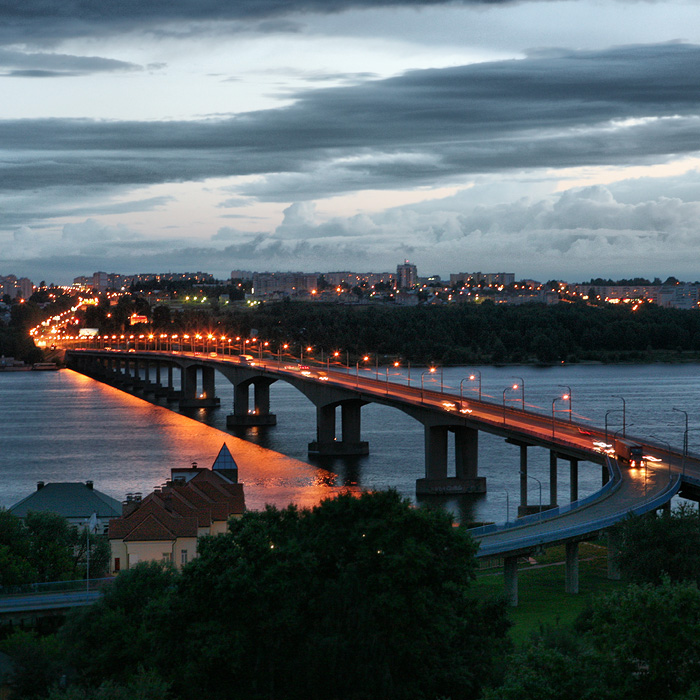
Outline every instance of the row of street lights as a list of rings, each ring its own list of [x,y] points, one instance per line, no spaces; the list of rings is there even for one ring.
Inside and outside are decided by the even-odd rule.
[[[240,354],[256,348],[261,359],[264,351],[269,351],[270,341],[263,341],[258,338],[247,338],[209,333],[149,334],[108,334],[80,339],[77,337],[69,339],[99,343],[103,346],[112,342],[133,342],[137,349],[141,342],[145,350],[150,343],[157,349],[172,350],[178,343],[188,343],[195,353],[199,343],[203,352],[208,352],[213,345],[215,351],[226,350],[231,354],[231,345],[237,346]],[[552,401],[552,436],[555,434],[555,417],[558,410],[566,410],[569,415],[569,422],[572,422],[572,391],[569,385],[558,385],[567,390],[563,395],[555,397]],[[605,442],[608,443],[608,416],[614,413],[622,412],[622,427],[614,433],[616,437],[620,431],[625,439],[628,426],[626,416],[626,399],[620,395],[610,395],[623,403],[621,409],[612,409],[605,412]],[[502,395],[503,415],[503,422],[506,423],[506,396],[509,391],[520,391],[521,409],[525,411],[525,382],[523,378],[516,376],[517,382],[505,388]],[[475,370],[459,381],[460,401],[464,400],[464,383],[477,381],[478,385],[478,400],[482,402],[482,376],[480,370]],[[688,452],[689,420],[687,411],[675,407],[671,410],[684,414],[685,420],[683,439],[683,473]],[[435,366],[421,372],[421,401],[425,395],[424,377],[438,372]],[[290,348],[289,343],[279,343],[277,350],[277,358],[279,363]],[[310,357],[314,347],[300,345],[300,360],[303,364],[304,352]],[[556,403],[563,400],[568,402],[568,409],[556,409]],[[440,391],[444,392],[443,368],[440,366]],[[333,351],[332,358],[340,364],[341,351]],[[378,357],[375,357],[375,379],[379,379]],[[407,362],[407,384],[411,383],[410,362]],[[346,366],[349,371],[349,351],[345,351]],[[366,364],[370,359],[370,355],[363,355],[362,362]],[[330,352],[326,359],[326,365],[330,368],[331,356]],[[389,371],[387,366],[386,371],[387,391],[389,380]],[[359,377],[360,360],[356,364],[356,373]],[[398,368],[402,364],[396,360],[392,365]]]

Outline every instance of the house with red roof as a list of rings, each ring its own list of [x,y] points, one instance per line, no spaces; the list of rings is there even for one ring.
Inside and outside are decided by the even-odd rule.
[[[241,516],[245,509],[243,486],[238,480],[238,468],[227,446],[224,443],[211,469],[194,466],[184,469],[171,469],[171,478],[167,483],[144,498],[130,494],[122,505],[122,516],[109,521],[109,538],[111,549],[111,571],[115,574],[143,561],[170,561],[179,569],[197,555],[197,538],[206,535],[214,535],[226,532],[229,518]]]

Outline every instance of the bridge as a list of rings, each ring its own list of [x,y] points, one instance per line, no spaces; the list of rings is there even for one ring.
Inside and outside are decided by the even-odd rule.
[[[417,494],[485,493],[486,478],[479,474],[478,443],[480,430],[501,437],[519,449],[520,499],[517,521],[473,529],[472,533],[480,543],[478,558],[503,557],[507,591],[513,604],[517,604],[517,558],[558,543],[566,546],[566,591],[578,593],[578,544],[604,532],[631,513],[645,513],[667,505],[678,491],[693,498],[700,490],[700,459],[648,440],[635,438],[649,460],[643,470],[620,465],[603,447],[608,441],[607,431],[554,417],[508,405],[489,402],[425,388],[422,378],[412,386],[399,384],[376,374],[374,378],[325,366],[307,366],[278,357],[256,358],[250,356],[191,350],[74,348],[65,351],[68,366],[90,377],[125,390],[178,401],[180,408],[213,407],[220,405],[215,393],[215,375],[217,371],[233,385],[234,401],[233,413],[227,416],[227,427],[267,426],[276,424],[276,417],[270,410],[270,386],[277,381],[287,381],[316,406],[316,437],[308,443],[310,454],[346,456],[367,454],[370,448],[361,435],[361,408],[371,402],[395,408],[414,418],[424,428],[425,476],[416,482]],[[528,449],[535,447],[548,449],[550,457],[548,500],[528,504]],[[578,471],[581,460],[599,465],[601,472],[601,490],[582,500],[578,495]],[[568,462],[570,477],[570,503],[557,504],[558,461]],[[616,577],[613,541],[610,545],[609,576]],[[454,440],[454,464],[452,470],[448,462],[449,440]],[[249,408],[251,386],[253,390],[253,408]]]

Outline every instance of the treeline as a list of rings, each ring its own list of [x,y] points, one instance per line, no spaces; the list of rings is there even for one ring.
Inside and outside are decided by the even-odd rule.
[[[14,663],[9,678],[15,700],[327,700],[700,700],[700,518],[696,509],[683,507],[670,514],[633,517],[614,528],[622,576],[628,583],[609,594],[594,594],[588,607],[571,626],[542,627],[519,646],[509,641],[509,611],[503,598],[487,598],[474,590],[476,543],[441,510],[413,507],[393,491],[328,499],[312,510],[266,508],[231,521],[229,533],[201,539],[198,557],[178,571],[162,562],[141,563],[119,575],[96,604],[73,613],[58,634],[39,636],[19,631],[0,642]]]
[[[367,353],[419,363],[438,362],[450,364],[497,363],[511,362],[644,361],[660,358],[671,359],[681,353],[700,358],[700,312],[693,310],[666,309],[653,305],[644,305],[635,310],[626,305],[598,307],[579,303],[551,305],[529,304],[516,306],[486,303],[439,307],[344,306],[327,304],[283,303],[265,305],[257,309],[232,311],[219,320],[220,326],[228,332],[248,337],[254,328],[260,338],[270,341],[273,351],[282,343],[313,346],[316,353],[349,352],[352,360]]]
[[[87,536],[85,531],[69,524],[65,517],[49,512],[29,512],[25,519],[17,518],[8,511],[0,508],[0,592],[6,593],[30,584],[81,579],[86,577],[88,566],[88,549],[89,545],[90,576],[95,579],[105,576],[108,570],[110,553],[109,544],[105,537],[92,534]]]

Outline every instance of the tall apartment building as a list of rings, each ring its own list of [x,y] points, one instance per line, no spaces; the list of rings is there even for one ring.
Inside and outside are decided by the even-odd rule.
[[[397,266],[396,279],[396,289],[412,289],[417,283],[417,269],[416,265],[412,264],[406,259],[404,263]]]

